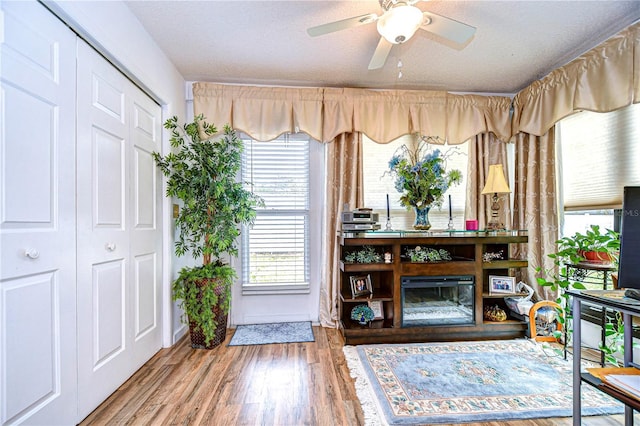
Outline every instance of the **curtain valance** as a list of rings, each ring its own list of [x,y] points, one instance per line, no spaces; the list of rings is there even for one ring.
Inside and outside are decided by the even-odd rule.
[[[219,129],[226,124],[249,135],[258,140],[271,140],[284,133],[303,131],[318,140],[322,140],[322,110],[323,88],[264,87],[224,85],[198,82],[193,84],[194,110],[195,114],[204,114],[208,123],[214,123]]]
[[[259,140],[270,140],[285,132],[302,131],[323,142],[330,142],[339,134],[347,132],[362,132],[378,143],[387,143],[403,135],[414,133],[441,137],[451,144],[458,144],[479,133],[492,132],[505,141],[509,139],[510,120],[509,111],[511,99],[507,97],[468,95],[455,95],[440,91],[409,91],[375,90],[344,88],[308,88],[237,86],[200,82],[193,84],[195,114],[204,114],[208,121],[220,126],[227,123]]]
[[[515,96],[514,100],[513,135],[522,132],[542,136],[558,121],[576,111],[587,110],[598,112],[609,112],[640,101],[640,23],[631,26],[564,66],[553,71],[540,80],[534,82]]]
[[[508,142],[511,137],[510,131],[511,123],[511,99],[507,97],[495,96],[465,95],[458,95],[448,94],[447,111],[447,139],[461,143],[481,133],[494,133],[501,141]]]
[[[403,135],[419,132],[424,135],[446,137],[446,111],[447,93],[436,91],[380,91],[361,89],[325,89],[324,106],[325,106],[323,139],[326,141],[334,139],[338,134],[345,132],[361,132],[365,134],[371,139],[379,143],[387,143]]]

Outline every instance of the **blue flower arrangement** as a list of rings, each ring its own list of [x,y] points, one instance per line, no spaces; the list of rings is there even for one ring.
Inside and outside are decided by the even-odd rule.
[[[461,183],[462,175],[459,170],[453,169],[447,172],[445,166],[449,151],[443,154],[438,148],[430,152],[430,142],[440,140],[436,137],[426,136],[421,138],[415,146],[410,148],[404,143],[400,148],[400,153],[393,156],[389,162],[389,174],[395,178],[395,189],[401,194],[400,203],[407,208],[414,207],[422,208],[442,205],[444,195],[451,185]]]
[[[362,304],[354,307],[351,311],[351,319],[357,321],[361,324],[366,324],[374,319],[375,315],[372,309],[367,305],[362,305]]]

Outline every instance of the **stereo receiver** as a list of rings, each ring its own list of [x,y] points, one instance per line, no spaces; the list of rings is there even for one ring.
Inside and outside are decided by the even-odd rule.
[[[342,223],[373,223],[377,222],[379,217],[378,213],[374,213],[370,211],[359,211],[355,210],[357,211],[342,212]]]

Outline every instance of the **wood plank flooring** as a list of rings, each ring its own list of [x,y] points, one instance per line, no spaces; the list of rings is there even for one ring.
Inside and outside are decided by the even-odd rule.
[[[101,405],[82,422],[82,426],[97,425],[268,425],[287,426],[310,425],[364,425],[363,414],[342,351],[343,341],[338,330],[314,327],[315,342],[253,346],[227,346],[234,330],[228,330],[226,342],[212,350],[195,350],[190,347],[187,337],[171,348],[161,350]],[[537,426],[572,425],[572,418],[551,418],[521,421],[476,423],[471,426]],[[623,416],[583,417],[583,426],[624,425]]]

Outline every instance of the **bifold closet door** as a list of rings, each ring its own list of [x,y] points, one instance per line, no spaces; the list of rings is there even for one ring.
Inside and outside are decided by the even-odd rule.
[[[75,105],[76,98],[75,35],[38,2],[1,2],[0,26],[3,30],[1,53],[0,125],[3,129],[0,138],[0,380],[1,424],[74,424],[77,416],[76,310],[75,189]]]
[[[161,108],[87,44],[79,40],[78,51],[77,209],[78,342],[78,367],[79,413],[81,418],[87,415],[115,390],[161,347],[160,302],[161,233],[159,229],[160,189],[159,175],[151,154],[160,150],[161,122]]]

